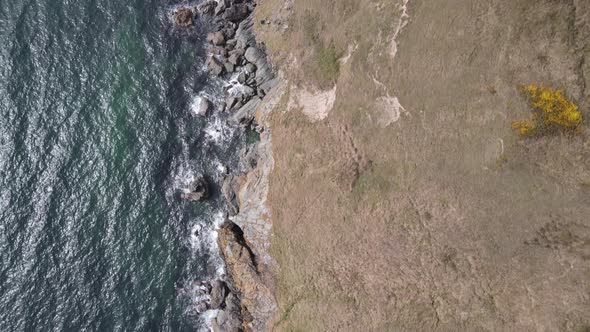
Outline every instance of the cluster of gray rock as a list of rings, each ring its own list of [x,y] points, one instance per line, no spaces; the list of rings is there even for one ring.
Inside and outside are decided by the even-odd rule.
[[[199,6],[204,12],[214,14],[214,31],[208,34],[207,40],[210,45],[210,54],[207,59],[206,64],[209,73],[216,76],[226,75],[233,78],[225,90],[225,102],[221,109],[233,113],[230,120],[233,124],[245,126],[251,123],[255,109],[266,94],[276,83],[272,70],[265,54],[256,43],[253,32],[253,22],[250,14],[254,6],[253,2],[241,0],[219,0],[214,11],[207,10],[215,1],[209,1]]]
[[[207,41],[210,45],[206,65],[209,73],[215,76],[227,76],[233,79],[224,87],[225,101],[216,108],[232,113],[229,119],[230,123],[237,126],[247,126],[251,124],[257,107],[266,94],[277,82],[271,67],[264,52],[256,43],[253,32],[253,24],[251,14],[255,6],[254,2],[247,0],[209,0],[196,5],[188,5],[176,8],[171,14],[173,21],[178,27],[185,28],[193,26],[195,18],[199,15],[210,16],[213,20],[213,31],[207,35]],[[183,198],[192,201],[199,201],[209,197],[205,178],[201,176],[191,182],[182,194]],[[229,205],[229,214],[234,215],[238,213],[235,191],[237,187],[237,175],[227,175],[221,190]],[[200,116],[206,116],[213,107],[212,102],[205,97],[200,97],[196,102],[195,113]],[[241,153],[245,157],[245,150]]]
[[[233,77],[225,89],[225,100],[219,109],[233,113],[230,120],[234,125],[248,126],[252,121],[254,112],[261,100],[266,94],[277,82],[270,65],[265,54],[256,43],[253,32],[253,23],[251,14],[255,6],[254,2],[247,0],[208,0],[196,6],[189,5],[177,8],[172,12],[171,16],[177,27],[186,28],[193,26],[195,18],[199,15],[212,17],[214,30],[207,35],[207,41],[210,45],[209,50],[209,55],[206,61],[207,70],[211,75]],[[203,97],[205,101],[199,105],[197,114],[204,116],[210,108],[210,102]]]
[[[183,190],[182,194],[182,198],[191,201],[198,201],[209,198],[209,186],[206,180],[203,176],[199,176],[191,181],[188,186],[188,187]]]
[[[215,108],[229,113],[229,124],[244,127],[253,125],[256,109],[271,88],[278,83],[262,47],[256,43],[253,31],[253,23],[251,14],[256,4],[252,0],[206,0],[198,5],[186,5],[175,9],[171,14],[172,21],[180,28],[189,28],[193,26],[198,15],[210,18],[213,24],[213,30],[206,36],[209,47],[209,54],[206,63],[208,73],[229,79],[229,84],[224,87],[224,101],[215,107],[206,97],[200,97],[194,106],[195,113],[201,116],[206,116],[210,109]],[[201,313],[212,309],[220,310],[211,327],[215,331],[249,331],[248,324],[253,320],[247,307],[243,303],[242,298],[247,290],[256,288],[256,283],[251,281],[258,278],[254,255],[244,240],[242,230],[228,218],[219,235],[219,243],[231,277],[227,282],[218,280],[202,283],[200,289],[202,301],[197,304],[197,312]],[[236,170],[225,175],[221,188],[221,194],[228,204],[228,217],[235,216],[240,212],[239,191],[246,174],[255,169],[259,158],[258,145],[251,145],[243,148],[240,152],[240,163]],[[209,185],[203,176],[193,180],[183,192],[182,198],[192,201],[199,201],[209,197]],[[240,278],[239,275],[248,275],[248,278]]]
[[[235,294],[231,292],[228,286],[225,282],[218,280],[214,280],[210,282],[204,280],[198,287],[197,296],[202,299],[196,306],[197,313],[203,313],[209,310],[219,310],[218,316],[214,323],[215,329],[222,331],[235,331],[239,329],[241,324],[241,311],[238,299]]]

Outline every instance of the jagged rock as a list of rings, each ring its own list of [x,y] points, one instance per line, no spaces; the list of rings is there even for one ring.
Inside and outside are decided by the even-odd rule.
[[[256,71],[256,77],[257,85],[259,86],[265,82],[273,78],[273,74],[271,69],[269,65],[265,62],[262,66],[258,67]]]
[[[198,5],[197,8],[198,12],[203,15],[209,15],[213,14],[214,11],[216,6],[217,6],[217,2],[214,0],[209,0],[211,1],[206,1]]]
[[[241,310],[242,326],[245,331],[265,331],[268,329],[263,326],[269,318],[269,313],[276,309],[272,293],[268,287],[264,284],[257,266],[256,258],[244,238],[244,234],[240,228],[232,222],[227,222],[219,231],[218,244],[229,271],[237,289],[239,289],[241,296]],[[256,316],[252,316],[252,312],[256,312]]]
[[[216,318],[212,327],[214,332],[239,332],[242,323],[241,310],[239,300],[233,293],[229,293],[226,298],[225,303],[225,309],[221,310]]]
[[[209,197],[209,191],[208,184],[205,178],[201,176],[199,176],[190,183],[187,188],[183,189],[182,198],[191,201],[199,201],[205,199]]]
[[[207,42],[208,42],[216,46],[220,46],[224,44],[225,43],[225,39],[224,34],[220,31],[216,32],[213,32],[208,34],[207,37]]]
[[[234,53],[232,55],[231,53],[228,59],[228,62],[234,65],[238,65],[240,58],[240,56],[238,54]]]
[[[195,101],[193,105],[193,109],[195,114],[199,116],[206,116],[208,112],[211,107],[211,102],[205,97],[198,97]]]
[[[258,86],[260,91],[264,94],[268,93],[272,88],[278,84],[279,80],[278,78],[274,77],[273,78],[268,80],[264,82]]]
[[[237,47],[244,49],[251,45],[255,45],[255,39],[253,33],[253,23],[251,17],[246,19],[245,19],[240,23],[236,32],[235,38],[237,41]]]
[[[238,214],[239,210],[239,206],[237,197],[237,193],[239,189],[239,176],[231,175],[224,178],[222,186],[221,191],[228,205],[228,212],[230,216],[234,216]]]
[[[245,173],[250,172],[256,168],[259,158],[259,153],[258,149],[256,145],[250,145],[252,146],[247,146],[243,148],[240,152],[240,169]]]
[[[214,15],[217,16],[221,15],[225,10],[227,6],[228,5],[227,0],[219,0],[216,7],[214,11]]]
[[[226,99],[228,107],[228,109],[235,109],[240,107],[245,104],[255,95],[255,91],[252,87],[245,85],[236,85],[234,86],[229,86],[228,90],[226,91],[227,95]]]
[[[230,56],[231,54],[235,54],[241,57],[245,54],[245,51],[243,49],[237,48],[229,52]]]
[[[230,122],[234,124],[234,125],[245,126],[249,125],[252,121],[254,117],[254,113],[261,100],[258,96],[254,96],[251,100],[234,113],[230,118]]]
[[[236,31],[235,28],[231,27],[225,27],[227,28],[223,29],[223,33],[227,40],[228,39],[232,39],[235,35]]]
[[[231,110],[235,107],[238,102],[238,98],[235,96],[227,96],[226,99],[226,106],[225,110]]]
[[[172,15],[175,24],[180,27],[187,28],[193,26],[194,22],[194,15],[195,15],[192,9],[187,7],[183,7],[176,10]]]
[[[233,39],[230,39],[226,41],[226,48],[229,49],[233,50],[235,49],[237,44],[237,40]]]
[[[223,18],[229,21],[233,22],[237,22],[241,21],[248,16],[249,12],[249,8],[247,4],[241,3],[243,4],[235,4],[226,9],[223,14]]]
[[[227,289],[224,282],[219,280],[215,280],[211,282],[210,301],[209,307],[212,309],[217,309],[221,307],[224,302],[227,293]]]
[[[209,56],[206,62],[207,69],[210,74],[214,76],[218,76],[222,74],[224,69],[224,67],[222,63],[213,56]]]

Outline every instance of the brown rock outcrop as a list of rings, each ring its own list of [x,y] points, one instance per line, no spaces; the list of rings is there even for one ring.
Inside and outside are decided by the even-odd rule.
[[[194,18],[195,14],[191,8],[187,7],[182,7],[173,12],[172,15],[173,20],[176,25],[183,28],[187,28],[193,26],[194,24]]]

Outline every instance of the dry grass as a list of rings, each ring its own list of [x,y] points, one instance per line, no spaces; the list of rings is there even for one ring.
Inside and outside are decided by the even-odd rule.
[[[273,216],[272,255],[279,264],[276,293],[280,308],[276,331],[419,331],[574,330],[590,323],[590,277],[590,203],[586,184],[590,176],[590,144],[586,137],[542,137],[537,140],[518,140],[509,127],[511,120],[526,117],[530,108],[513,87],[518,83],[540,81],[562,86],[573,94],[580,93],[577,55],[571,50],[569,5],[552,1],[474,2],[467,6],[461,1],[410,1],[410,23],[400,35],[398,56],[392,61],[389,52],[391,34],[400,10],[396,1],[337,1],[295,0],[291,12],[282,10],[284,1],[264,0],[258,6],[259,21],[281,12],[285,32],[273,25],[256,26],[275,61],[293,84],[321,87],[338,84],[335,108],[325,120],[312,123],[299,111],[287,111],[284,102],[272,117],[274,168],[271,178],[269,201]],[[397,96],[408,113],[384,128],[374,101],[388,96]],[[351,54],[348,61],[326,75],[317,73],[318,45],[332,45],[337,57]],[[560,242],[564,234],[577,234],[578,238]],[[557,43],[547,52],[546,43]]]

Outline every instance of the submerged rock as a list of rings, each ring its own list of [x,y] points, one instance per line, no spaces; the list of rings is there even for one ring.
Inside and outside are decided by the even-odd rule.
[[[191,8],[185,7],[183,7],[178,9],[172,14],[173,20],[176,25],[180,27],[187,28],[193,26],[194,22],[194,18],[195,14]]]
[[[193,103],[193,104],[192,108],[195,115],[202,116],[206,116],[208,112],[211,107],[211,102],[205,97],[198,97]]]
[[[211,284],[211,290],[209,295],[210,297],[210,308],[213,309],[217,309],[221,307],[225,300],[226,295],[227,293],[227,289],[225,283],[219,280],[214,280]]]
[[[195,179],[191,182],[187,188],[185,188],[182,194],[182,198],[191,201],[200,201],[209,197],[209,190],[207,181],[204,177],[200,176]]]

